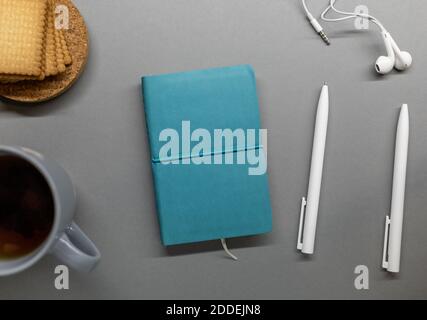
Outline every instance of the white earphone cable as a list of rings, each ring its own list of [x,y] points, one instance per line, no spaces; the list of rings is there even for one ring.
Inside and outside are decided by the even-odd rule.
[[[307,15],[307,16],[311,14],[306,4],[306,0],[302,0],[303,7]]]
[[[351,19],[360,18],[367,19],[375,24],[379,27],[382,32],[387,32],[387,31],[380,21],[376,18],[370,15],[357,13],[353,12],[348,12],[340,10],[335,7],[336,0],[330,0],[327,8],[322,12],[321,17],[322,20],[328,22],[338,22],[347,20]],[[306,5],[306,0],[302,0],[302,4],[308,18],[313,27],[319,34],[326,43],[330,45],[329,40],[326,35],[323,31],[323,29],[318,22],[313,16],[308,8],[307,3]],[[344,17],[330,18],[326,17],[327,13],[331,11],[331,10],[340,15],[344,15]]]
[[[336,0],[330,0],[329,6],[323,11],[321,15],[321,19],[328,22],[337,22],[345,20],[357,18],[357,17],[367,19],[376,24],[381,30],[382,31],[386,32],[385,28],[379,20],[371,15],[361,14],[360,14],[353,12],[348,12],[340,10],[335,7]],[[326,15],[330,10],[332,10],[337,13],[343,15],[347,16],[346,17],[336,18],[327,18]]]
[[[313,28],[319,35],[322,39],[327,45],[330,45],[330,42],[328,38],[323,30],[323,28],[319,23],[315,17],[314,19],[314,17],[309,10],[306,3],[306,0],[302,0],[302,4],[306,14],[306,16]]]

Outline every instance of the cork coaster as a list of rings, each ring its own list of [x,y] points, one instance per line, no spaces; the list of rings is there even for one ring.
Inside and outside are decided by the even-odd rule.
[[[0,97],[9,100],[22,103],[38,103],[50,100],[62,94],[72,86],[82,73],[86,64],[88,56],[88,48],[89,42],[87,29],[83,18],[71,0],[58,0],[55,4],[65,4],[69,9],[69,30],[62,30],[72,59],[72,64],[68,67],[64,73],[51,77],[46,78],[42,81],[24,81],[13,83],[0,84]]]

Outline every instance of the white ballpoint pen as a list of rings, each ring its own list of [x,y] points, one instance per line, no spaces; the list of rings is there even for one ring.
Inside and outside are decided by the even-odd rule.
[[[317,110],[316,122],[314,135],[312,156],[309,182],[307,198],[302,198],[298,236],[297,249],[306,254],[314,254],[314,249],[317,221],[322,178],[324,157],[326,142],[329,111],[329,92],[327,83],[325,83],[321,92]]]
[[[390,216],[386,216],[386,226],[384,239],[383,258],[382,267],[389,272],[396,273],[400,272],[401,245],[402,237],[405,193],[406,177],[408,153],[409,135],[409,114],[407,104],[404,104],[401,109],[397,128],[395,152],[391,209]]]

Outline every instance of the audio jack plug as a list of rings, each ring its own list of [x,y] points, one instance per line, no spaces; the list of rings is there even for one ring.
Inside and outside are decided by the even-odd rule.
[[[328,37],[327,36],[324,31],[322,31],[318,32],[318,33],[322,39],[328,46],[330,45],[330,41]]]
[[[315,18],[310,13],[306,15],[310,23],[314,29],[319,35],[325,43],[325,44],[329,46],[330,45],[330,41],[326,34],[323,30],[323,28]]]

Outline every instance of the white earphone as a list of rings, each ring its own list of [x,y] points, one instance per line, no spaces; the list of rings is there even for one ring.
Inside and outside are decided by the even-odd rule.
[[[335,8],[335,4],[336,0],[330,0],[329,5],[321,14],[321,19],[328,22],[337,22],[357,18],[363,18],[375,23],[380,28],[382,37],[386,48],[387,56],[381,56],[376,60],[375,69],[378,73],[384,75],[390,73],[394,68],[400,71],[403,71],[409,68],[412,64],[413,59],[410,53],[405,51],[401,51],[400,49],[388,31],[383,26],[378,19],[370,15],[342,11]],[[308,19],[315,30],[328,45],[331,44],[329,40],[318,21],[313,16],[308,9],[306,4],[306,0],[301,0]],[[326,14],[331,10],[337,13],[345,17],[333,18],[327,18]]]
[[[401,51],[392,37],[390,35],[390,40],[395,54],[396,54],[395,68],[398,70],[403,71],[407,69],[411,66],[413,61],[412,57],[410,53],[406,51]]]
[[[381,56],[376,60],[375,67],[376,71],[380,74],[386,74],[392,71],[396,63],[396,55],[393,49],[391,38],[390,34],[383,30],[381,34],[386,48],[387,56]]]

